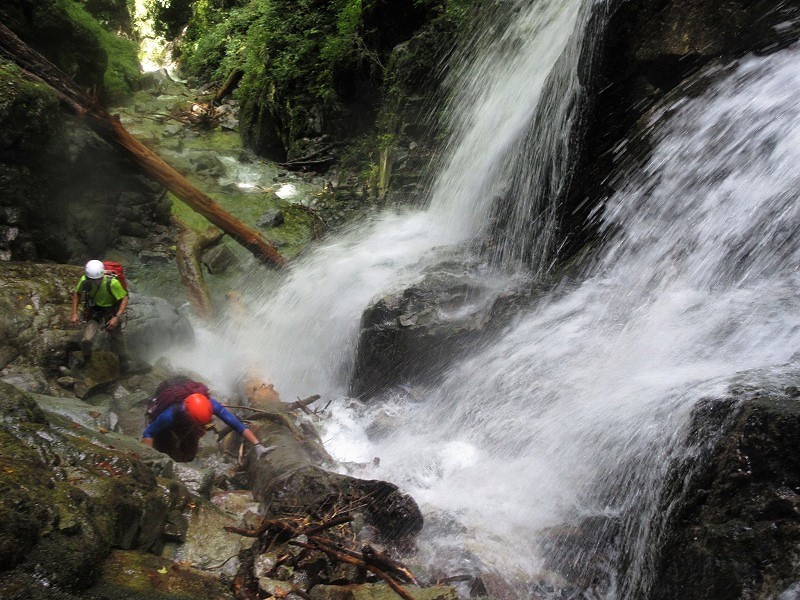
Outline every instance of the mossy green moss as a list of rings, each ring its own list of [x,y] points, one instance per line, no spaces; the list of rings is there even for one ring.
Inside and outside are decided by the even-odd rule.
[[[54,93],[45,85],[35,83],[23,76],[16,65],[0,60],[0,156],[6,150],[13,150],[18,161],[23,158],[29,163],[37,159],[43,147],[47,147],[63,127],[58,115],[58,101]]]
[[[138,57],[138,46],[134,41],[117,35],[107,30],[80,4],[72,0],[58,0],[60,6],[76,25],[91,32],[98,40],[107,57],[107,65],[105,69],[103,82],[106,96],[110,101],[118,101],[135,89],[139,78],[140,68]]]

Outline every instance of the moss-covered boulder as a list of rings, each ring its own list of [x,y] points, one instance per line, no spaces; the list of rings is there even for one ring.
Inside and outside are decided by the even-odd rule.
[[[114,550],[102,564],[100,580],[87,592],[101,598],[127,600],[226,600],[235,598],[234,592],[217,578],[197,569],[177,564],[169,560],[155,556],[130,551]]]
[[[116,35],[123,10],[129,10],[124,2],[117,2],[113,11],[113,23],[109,21],[107,30],[78,0],[14,0],[0,5],[0,20],[25,42],[56,65],[82,89],[94,90],[101,100],[122,96],[136,87],[139,73],[138,50],[133,40]],[[103,8],[96,2],[90,6],[101,14],[112,14],[109,4]]]
[[[125,545],[146,550],[159,545],[162,528],[148,526],[161,518],[170,504],[170,491],[159,487],[150,469],[134,454],[99,444],[93,433],[70,421],[46,419],[32,397],[0,381],[0,406],[3,416],[0,428],[0,597],[14,597],[8,592],[30,576],[37,578],[40,585],[71,591],[83,589],[97,578],[102,561],[113,546]]]

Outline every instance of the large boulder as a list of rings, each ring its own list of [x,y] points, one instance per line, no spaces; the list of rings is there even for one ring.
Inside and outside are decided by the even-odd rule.
[[[385,296],[374,303],[363,313],[354,370],[350,390],[353,395],[364,397],[393,385],[435,381],[442,372],[442,366],[467,349],[477,340],[504,322],[509,313],[507,308],[523,297],[510,289],[499,294],[496,285],[500,282],[491,282],[481,278],[480,272],[457,262],[443,262],[422,277],[419,282],[399,292]]]
[[[772,598],[796,596],[796,583],[800,578],[800,457],[796,449],[800,446],[800,369],[794,364],[779,370],[743,374],[725,396],[704,400],[694,411],[689,444],[696,449],[685,462],[675,467],[662,503],[668,518],[649,596],[654,600],[665,600],[678,597],[723,600],[734,598]]]
[[[54,63],[82,89],[102,87],[105,72],[108,62],[108,57],[95,31],[84,23],[75,20],[75,15],[71,14],[66,3],[55,0],[17,0],[0,4],[0,20],[30,46]]]

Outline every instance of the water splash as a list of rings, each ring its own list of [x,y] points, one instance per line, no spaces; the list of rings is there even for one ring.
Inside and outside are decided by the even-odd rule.
[[[793,233],[800,218],[800,75],[796,70],[797,47],[778,54],[746,60],[700,98],[679,101],[668,124],[653,134],[655,146],[645,165],[606,205],[601,216],[609,238],[598,260],[579,286],[562,296],[544,299],[537,309],[522,317],[494,345],[455,365],[442,385],[427,391],[424,402],[399,402],[389,432],[372,440],[365,454],[381,456],[381,466],[368,474],[400,483],[431,512],[444,511],[465,527],[449,537],[443,529],[426,529],[432,561],[448,545],[472,548],[490,569],[527,580],[544,575],[555,528],[581,525],[588,518],[603,518],[601,529],[622,528],[630,571],[601,593],[607,597],[628,597],[645,587],[656,499],[669,462],[682,451],[689,413],[700,397],[722,393],[726,381],[737,371],[785,363],[800,346],[796,315],[800,309],[800,238]],[[562,557],[560,568],[587,569],[586,553]]]
[[[215,350],[213,360],[226,364],[221,370],[231,373],[241,371],[242,363],[274,380],[286,398],[321,392],[332,398],[345,393],[355,352],[361,315],[371,302],[414,281],[435,258],[436,250],[472,240],[487,224],[495,195],[505,187],[520,150],[551,74],[558,69],[570,71],[569,81],[576,81],[577,64],[559,60],[568,46],[579,44],[572,36],[584,28],[581,0],[534,2],[519,0],[513,4],[514,17],[499,39],[475,41],[484,52],[480,59],[454,71],[452,78],[459,84],[449,108],[453,133],[447,162],[435,181],[427,209],[384,213],[352,228],[299,262],[277,290],[258,281],[245,282],[246,302],[259,313],[243,330],[233,323]],[[209,354],[201,351],[182,359],[189,367],[208,371]],[[550,137],[569,137],[563,121],[548,124],[556,131]],[[566,94],[576,93],[577,85],[570,85]],[[558,98],[554,101],[569,103],[569,98]]]

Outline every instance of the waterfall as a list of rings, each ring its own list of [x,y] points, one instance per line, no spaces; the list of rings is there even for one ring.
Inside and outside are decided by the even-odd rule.
[[[607,233],[603,249],[577,285],[543,300],[491,341],[449,366],[442,383],[426,389],[393,391],[391,396],[363,407],[338,405],[325,443],[338,458],[366,462],[381,457],[364,475],[396,482],[422,505],[427,518],[420,545],[424,558],[442,568],[494,570],[523,590],[555,571],[595,569],[606,573],[606,583],[594,595],[609,598],[645,597],[657,499],[669,462],[682,453],[690,411],[700,397],[721,393],[733,373],[787,362],[800,345],[797,261],[800,257],[798,182],[800,175],[800,74],[796,70],[797,48],[743,60],[700,97],[681,100],[654,120],[651,155],[597,214]],[[480,40],[476,61],[455,72],[461,90],[450,105],[452,138],[441,171],[436,175],[427,209],[379,214],[312,252],[275,288],[264,291],[253,281],[246,298],[257,315],[213,348],[219,376],[239,370],[243,361],[269,375],[287,400],[317,392],[332,400],[345,395],[363,309],[382,294],[406,287],[435,256],[436,248],[456,245],[486,231],[496,198],[514,192],[524,203],[540,175],[563,174],[563,143],[574,121],[577,57],[589,11],[577,0],[519,2],[508,29],[492,40]],[[523,205],[509,219],[510,231],[500,257],[513,262],[526,252],[517,243],[533,233],[520,220],[541,209]],[[594,522],[595,547],[569,550],[569,534]],[[541,152],[531,154],[534,139],[546,141]],[[547,85],[559,86],[565,96],[546,93]],[[620,532],[621,543],[611,547],[612,530]],[[553,168],[537,168],[539,160],[551,160]],[[532,131],[531,122],[554,129]]]
[[[800,216],[800,74],[795,67],[800,53],[796,47],[770,56],[746,58],[699,98],[681,100],[653,117],[653,149],[646,161],[604,206],[600,216],[608,235],[605,246],[578,286],[565,293],[545,299],[489,346],[450,367],[446,381],[422,393],[423,401],[401,397],[384,405],[363,408],[358,425],[336,435],[343,448],[382,459],[367,475],[396,481],[423,504],[430,519],[424,533],[431,561],[442,563],[467,547],[483,565],[521,583],[547,579],[548,569],[607,569],[608,585],[594,593],[607,598],[646,597],[657,501],[667,468],[683,451],[690,410],[701,397],[723,393],[728,380],[737,372],[787,363],[800,346],[800,277],[800,236],[795,235]],[[597,548],[569,548],[568,533],[593,522]],[[368,438],[359,432],[389,419],[383,436]],[[620,546],[607,549],[613,529],[621,532]],[[626,573],[613,571],[624,552]],[[659,126],[665,112],[672,113],[665,126]]]
[[[436,261],[436,249],[455,246],[485,231],[495,197],[508,186],[515,161],[533,158],[521,158],[531,123],[544,98],[563,106],[570,106],[577,89],[577,56],[589,11],[580,0],[549,0],[538,2],[519,0],[509,5],[514,17],[498,38],[476,40],[462,55],[474,54],[479,58],[462,66],[457,57],[451,79],[455,88],[449,108],[451,137],[444,162],[423,209],[385,212],[340,234],[298,263],[277,289],[260,281],[245,282],[245,295],[250,308],[257,313],[242,331],[234,322],[222,340],[209,341],[218,360],[210,361],[204,348],[184,362],[224,381],[244,365],[273,379],[284,396],[291,398],[319,392],[333,398],[345,394],[357,342],[361,315],[370,302],[415,280],[426,265]],[[568,138],[570,119],[547,122],[552,131],[546,137],[556,141]],[[561,95],[544,93],[550,79],[560,86]],[[504,279],[498,275],[497,286],[504,285]],[[550,112],[568,112],[553,106]]]

